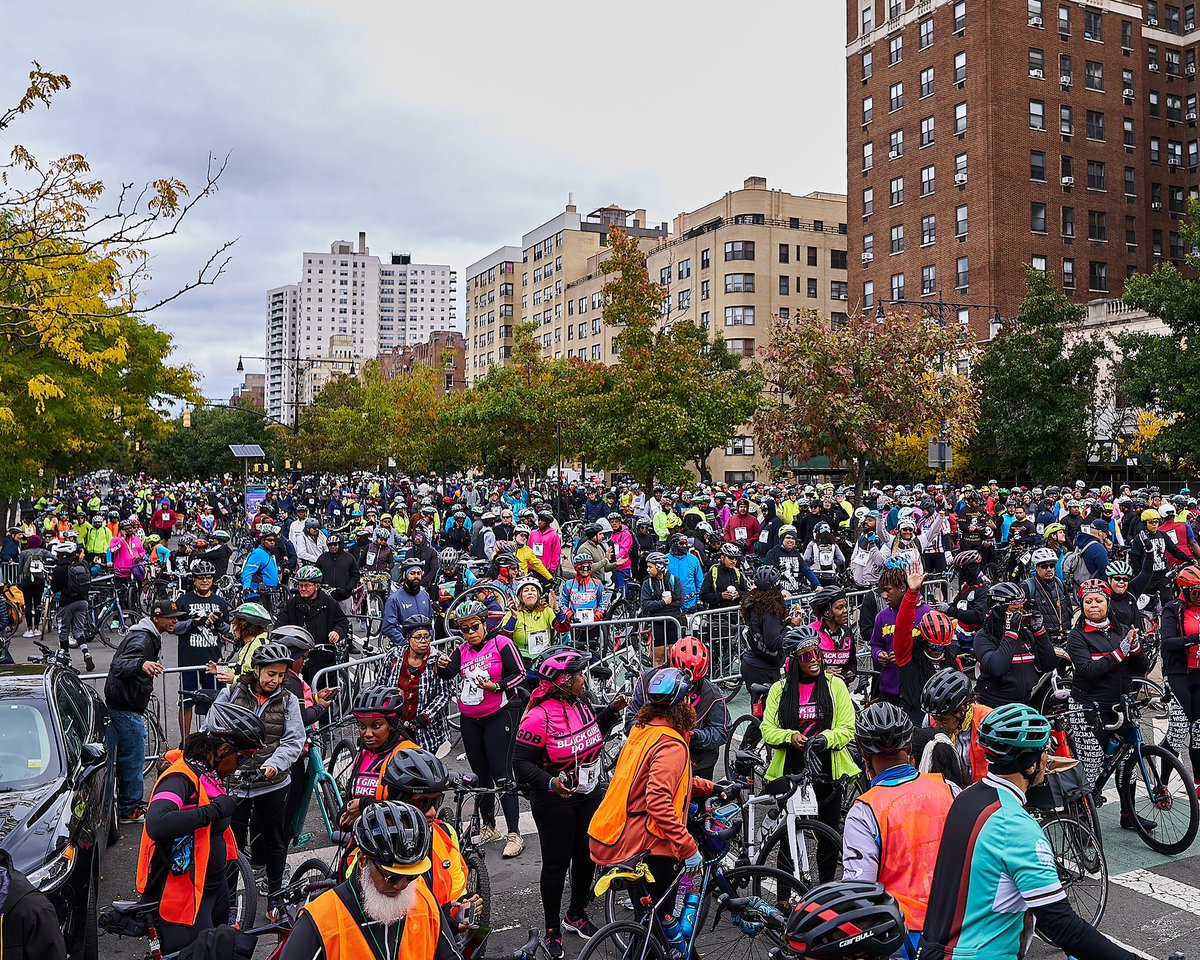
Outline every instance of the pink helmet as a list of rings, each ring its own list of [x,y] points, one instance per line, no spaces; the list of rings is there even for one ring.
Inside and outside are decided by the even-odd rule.
[[[539,678],[555,685],[561,685],[574,675],[583,671],[589,663],[589,657],[569,646],[559,645],[550,648],[543,653],[537,662],[536,671]]]

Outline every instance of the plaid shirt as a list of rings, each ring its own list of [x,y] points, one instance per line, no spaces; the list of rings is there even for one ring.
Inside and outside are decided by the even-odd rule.
[[[450,681],[439,678],[431,655],[420,675],[417,698],[417,715],[428,718],[428,725],[414,724],[415,741],[422,748],[435,753],[450,737],[448,710],[452,689]],[[381,666],[375,680],[377,685],[399,688],[402,669],[408,650],[404,649],[394,649]]]

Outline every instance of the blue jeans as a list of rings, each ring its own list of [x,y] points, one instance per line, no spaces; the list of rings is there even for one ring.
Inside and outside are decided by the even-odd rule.
[[[110,767],[115,764],[118,813],[123,816],[130,815],[143,804],[145,745],[145,722],[142,714],[130,711],[109,709],[110,721],[107,736],[107,744]]]

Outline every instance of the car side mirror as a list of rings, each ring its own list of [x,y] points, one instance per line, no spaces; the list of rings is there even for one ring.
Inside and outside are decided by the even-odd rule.
[[[84,764],[89,765],[98,764],[105,761],[107,757],[107,751],[105,743],[95,742],[91,742],[82,744],[81,755]]]

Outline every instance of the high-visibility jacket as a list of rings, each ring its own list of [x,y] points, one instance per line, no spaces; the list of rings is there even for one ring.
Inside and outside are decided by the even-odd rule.
[[[903,911],[908,928],[913,931],[923,931],[933,875],[946,817],[954,796],[940,774],[925,773],[898,784],[872,787],[859,798],[872,809],[879,829],[881,851],[878,881],[894,896]]]
[[[684,737],[672,727],[660,724],[634,725],[620,754],[609,786],[589,825],[589,835],[606,846],[614,845],[623,833],[627,819],[629,798],[632,787],[651,749],[664,737],[672,737],[687,745]],[[680,780],[673,788],[673,804],[681,823],[691,791],[691,763],[685,763]],[[657,823],[647,814],[646,830],[656,837],[666,838]]]
[[[330,960],[374,960],[375,955],[361,927],[363,920],[354,916],[341,898],[338,887],[322,894],[303,908],[313,921],[322,940],[326,957]],[[416,896],[412,907],[406,915],[400,945],[395,960],[433,960],[440,931],[440,911],[432,894],[421,877],[413,880]]]
[[[468,878],[468,866],[460,851],[457,840],[451,827],[440,821],[435,821],[432,826],[431,873],[427,878],[437,903],[443,906],[462,898],[466,891]]]
[[[176,875],[168,871],[164,888],[160,897],[158,914],[163,921],[190,926],[194,924],[203,895],[210,852],[211,826],[206,826],[195,831],[191,867],[187,873]],[[211,802],[199,776],[178,754],[156,783],[155,790],[164,777],[180,773],[189,779],[197,793],[197,805],[203,807]],[[136,877],[136,888],[139,893],[144,893],[156,844],[148,835],[143,825]],[[232,829],[226,828],[224,835],[227,862],[236,860],[239,854]]]

